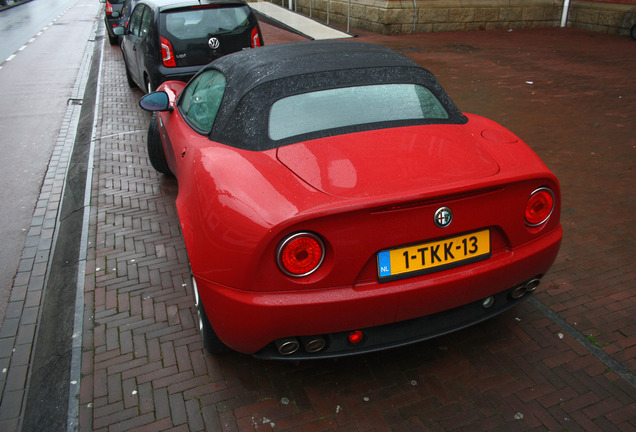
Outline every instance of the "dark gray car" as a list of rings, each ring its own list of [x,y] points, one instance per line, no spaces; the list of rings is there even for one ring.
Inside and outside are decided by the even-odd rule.
[[[230,53],[264,45],[257,19],[250,7],[243,0],[227,0],[205,1],[188,0],[176,2],[172,0],[142,0],[134,7],[127,26],[117,28],[116,32],[122,35],[120,43],[126,67],[127,78],[131,87],[137,86],[146,91],[150,92],[163,82],[169,80],[180,80],[186,82],[203,66],[220,57]]]

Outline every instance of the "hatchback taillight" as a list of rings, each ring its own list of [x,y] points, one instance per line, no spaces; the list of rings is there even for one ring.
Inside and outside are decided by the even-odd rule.
[[[254,27],[251,33],[251,48],[259,47],[263,45],[262,44],[258,30],[258,27]]]
[[[113,9],[112,5],[107,0],[105,7],[105,12],[108,16],[112,15]]]
[[[171,43],[167,39],[160,35],[161,51],[162,61],[164,66],[169,67],[176,67],[176,61],[174,57],[174,51]]]
[[[323,242],[317,235],[306,232],[301,232],[289,236],[278,246],[277,257],[278,265],[284,273],[290,276],[297,277],[307,276],[317,270],[323,262],[325,254],[325,248]]]
[[[543,187],[534,191],[531,195],[526,205],[525,214],[525,220],[527,225],[532,226],[537,226],[542,224],[548,220],[554,209],[555,205],[555,198],[553,193],[549,188]]]

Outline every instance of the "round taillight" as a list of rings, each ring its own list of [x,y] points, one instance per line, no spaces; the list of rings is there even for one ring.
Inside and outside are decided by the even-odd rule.
[[[317,270],[324,260],[325,250],[323,242],[317,235],[311,233],[303,232],[294,234],[283,240],[278,248],[277,257],[279,266],[284,273],[293,277],[299,277],[306,276]]]
[[[542,224],[548,220],[554,209],[555,205],[555,198],[553,192],[549,189],[544,187],[536,190],[532,193],[527,203],[525,211],[525,220],[527,225],[532,226],[537,226]]]

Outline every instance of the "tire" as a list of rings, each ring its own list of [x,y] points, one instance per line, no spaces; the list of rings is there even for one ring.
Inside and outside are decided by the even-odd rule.
[[[632,39],[636,40],[636,24],[635,24],[631,27],[630,32],[630,34],[632,38]]]
[[[130,74],[128,66],[126,62],[124,60],[126,76],[128,84],[130,88],[134,88],[138,86],[137,85],[132,78],[131,74]]]
[[[191,277],[192,282],[199,326],[204,348],[211,354],[221,354],[229,351],[229,349],[218,337],[214,331],[210,323],[199,296],[198,289],[195,279]]]
[[[162,144],[157,122],[157,114],[153,112],[148,131],[147,140],[147,150],[149,159],[152,167],[159,172],[168,175],[172,175],[167,162]]]

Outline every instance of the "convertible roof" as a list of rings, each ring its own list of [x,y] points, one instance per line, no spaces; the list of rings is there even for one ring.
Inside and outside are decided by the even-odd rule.
[[[236,86],[234,92],[238,94],[244,94],[252,88],[265,82],[294,76],[311,74],[320,72],[377,67],[390,67],[405,66],[421,68],[408,58],[382,46],[372,44],[349,41],[326,40],[324,41],[311,41],[271,45],[241,52],[218,59],[209,66],[223,72],[229,85]]]
[[[432,74],[408,58],[385,47],[373,44],[338,40],[324,40],[277,44],[239,52],[219,58],[202,69],[199,74],[211,69],[219,70],[225,76],[226,84],[223,100],[209,138],[236,147],[254,150],[263,150],[288,144],[303,139],[310,139],[347,132],[380,127],[380,125],[363,125],[353,129],[334,131],[322,131],[303,137],[293,137],[274,142],[268,137],[267,124],[270,106],[277,100],[290,95],[333,88],[392,83],[410,83],[422,85],[432,91],[451,115],[446,123],[464,123],[466,119],[449,98]]]

